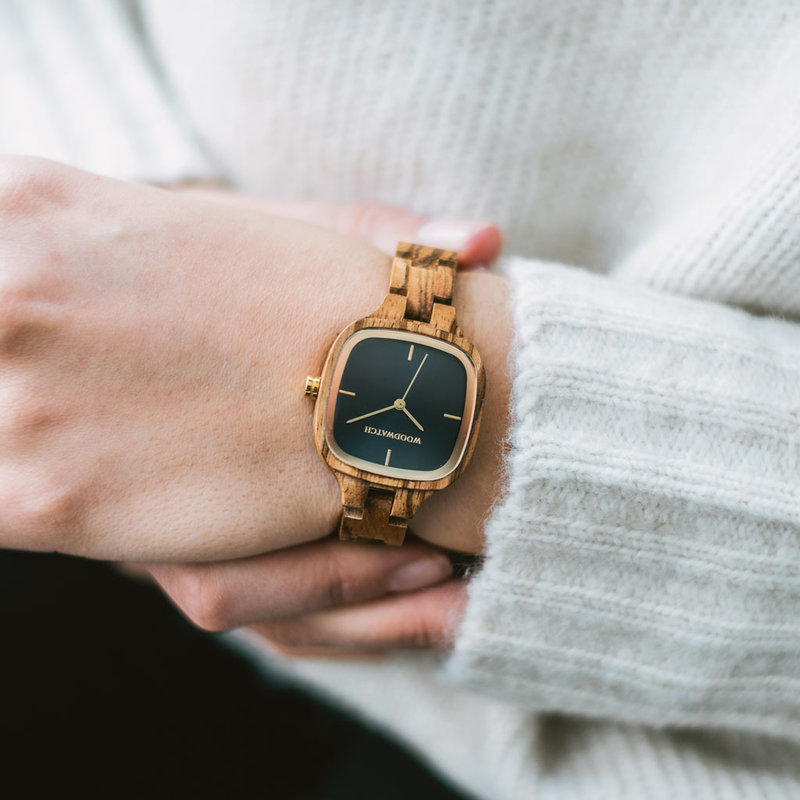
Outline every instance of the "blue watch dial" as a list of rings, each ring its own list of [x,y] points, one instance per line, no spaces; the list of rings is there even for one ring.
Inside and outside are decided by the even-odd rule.
[[[329,401],[334,403],[332,434],[342,454],[382,468],[430,473],[441,469],[451,460],[457,448],[467,401],[468,376],[463,353],[453,346],[429,345],[430,338],[422,336],[391,337],[384,334],[370,336],[367,331],[349,350],[339,380]]]

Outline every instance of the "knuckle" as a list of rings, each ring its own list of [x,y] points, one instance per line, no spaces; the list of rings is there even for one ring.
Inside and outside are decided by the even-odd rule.
[[[19,214],[29,215],[62,200],[66,182],[70,174],[75,171],[64,165],[42,158],[31,156],[3,155],[0,159],[0,212],[8,214]]]
[[[16,356],[25,356],[43,348],[50,348],[72,329],[77,319],[73,314],[68,303],[55,303],[51,300],[63,284],[63,273],[58,270],[63,256],[55,249],[42,257],[38,254],[24,255],[7,270],[4,256],[0,253],[0,357],[12,358]],[[0,211],[0,227],[2,227],[2,211]]]
[[[206,565],[174,567],[167,591],[189,620],[198,627],[204,630],[214,632],[222,631],[235,627],[232,599],[224,584],[215,577],[214,570]]]
[[[80,494],[70,483],[62,478],[47,477],[31,480],[8,490],[2,504],[10,523],[12,534],[16,531],[27,548],[36,549],[74,550],[69,543],[79,530],[82,505]]]
[[[36,324],[35,316],[25,300],[24,294],[19,288],[7,286],[0,286],[0,354],[12,355],[24,348],[25,344]]]
[[[6,441],[31,445],[39,438],[54,428],[63,412],[59,411],[51,394],[35,388],[28,382],[5,387],[0,398],[0,409],[2,409],[0,428]]]
[[[348,574],[341,561],[334,556],[326,561],[324,567],[325,573],[322,581],[325,592],[325,602],[329,608],[335,608],[352,602],[355,594],[353,580]]]
[[[426,649],[438,646],[440,638],[438,632],[428,619],[423,616],[415,620],[412,624],[407,635],[407,645],[414,648],[421,648]]]

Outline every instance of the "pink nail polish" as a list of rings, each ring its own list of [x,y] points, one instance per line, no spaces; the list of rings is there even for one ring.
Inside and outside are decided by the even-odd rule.
[[[441,582],[452,574],[452,564],[446,556],[437,554],[423,558],[405,565],[392,574],[388,586],[390,592],[402,592],[415,590]]]
[[[465,248],[471,239],[487,228],[492,227],[491,223],[485,221],[455,218],[436,218],[422,225],[416,232],[416,243],[438,248],[459,251]]]

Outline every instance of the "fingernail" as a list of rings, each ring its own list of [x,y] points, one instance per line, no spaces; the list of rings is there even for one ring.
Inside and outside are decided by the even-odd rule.
[[[436,555],[423,558],[405,565],[399,569],[391,576],[388,587],[389,591],[396,592],[401,592],[414,590],[440,582],[452,574],[452,565],[449,559],[443,555]]]
[[[481,232],[493,226],[489,222],[477,220],[454,218],[438,218],[423,224],[416,232],[417,243],[437,248],[458,251],[464,249],[471,239]]]

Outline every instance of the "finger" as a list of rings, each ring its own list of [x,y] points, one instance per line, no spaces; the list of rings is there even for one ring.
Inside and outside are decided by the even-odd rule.
[[[176,605],[199,627],[209,630],[224,630],[258,621],[302,615],[349,604],[364,602],[394,592],[408,591],[440,582],[452,574],[452,565],[446,554],[413,540],[402,548],[388,548],[328,539],[255,557],[227,562],[186,565],[150,565],[149,571]]]
[[[303,220],[367,241],[389,255],[394,255],[398,241],[409,241],[433,247],[457,251],[459,255],[459,264],[462,268],[491,263],[499,256],[502,248],[502,236],[498,228],[491,222],[466,218],[430,218],[384,204],[364,204],[289,203],[285,204],[269,204],[271,213]]]
[[[261,642],[262,647],[276,656],[293,659],[325,659],[343,661],[353,660],[382,661],[391,655],[391,650],[372,650],[340,647],[338,648],[321,646],[317,647],[297,647],[282,645],[267,639],[259,633],[255,632]],[[247,630],[254,631],[252,627]]]
[[[408,241],[433,247],[457,251],[459,255],[459,266],[464,269],[490,264],[498,258],[502,249],[502,235],[498,227],[489,221],[454,217],[428,217],[383,204],[342,204],[311,202],[293,203],[276,203],[260,198],[211,187],[192,187],[182,191],[204,198],[258,208],[275,215],[297,219],[366,241],[389,255],[394,254],[398,241]]]
[[[403,648],[437,648],[449,646],[466,604],[466,581],[452,580],[441,585],[407,594],[383,598],[369,603],[253,625],[252,630],[282,652],[289,655],[318,655],[328,652],[368,653]]]

